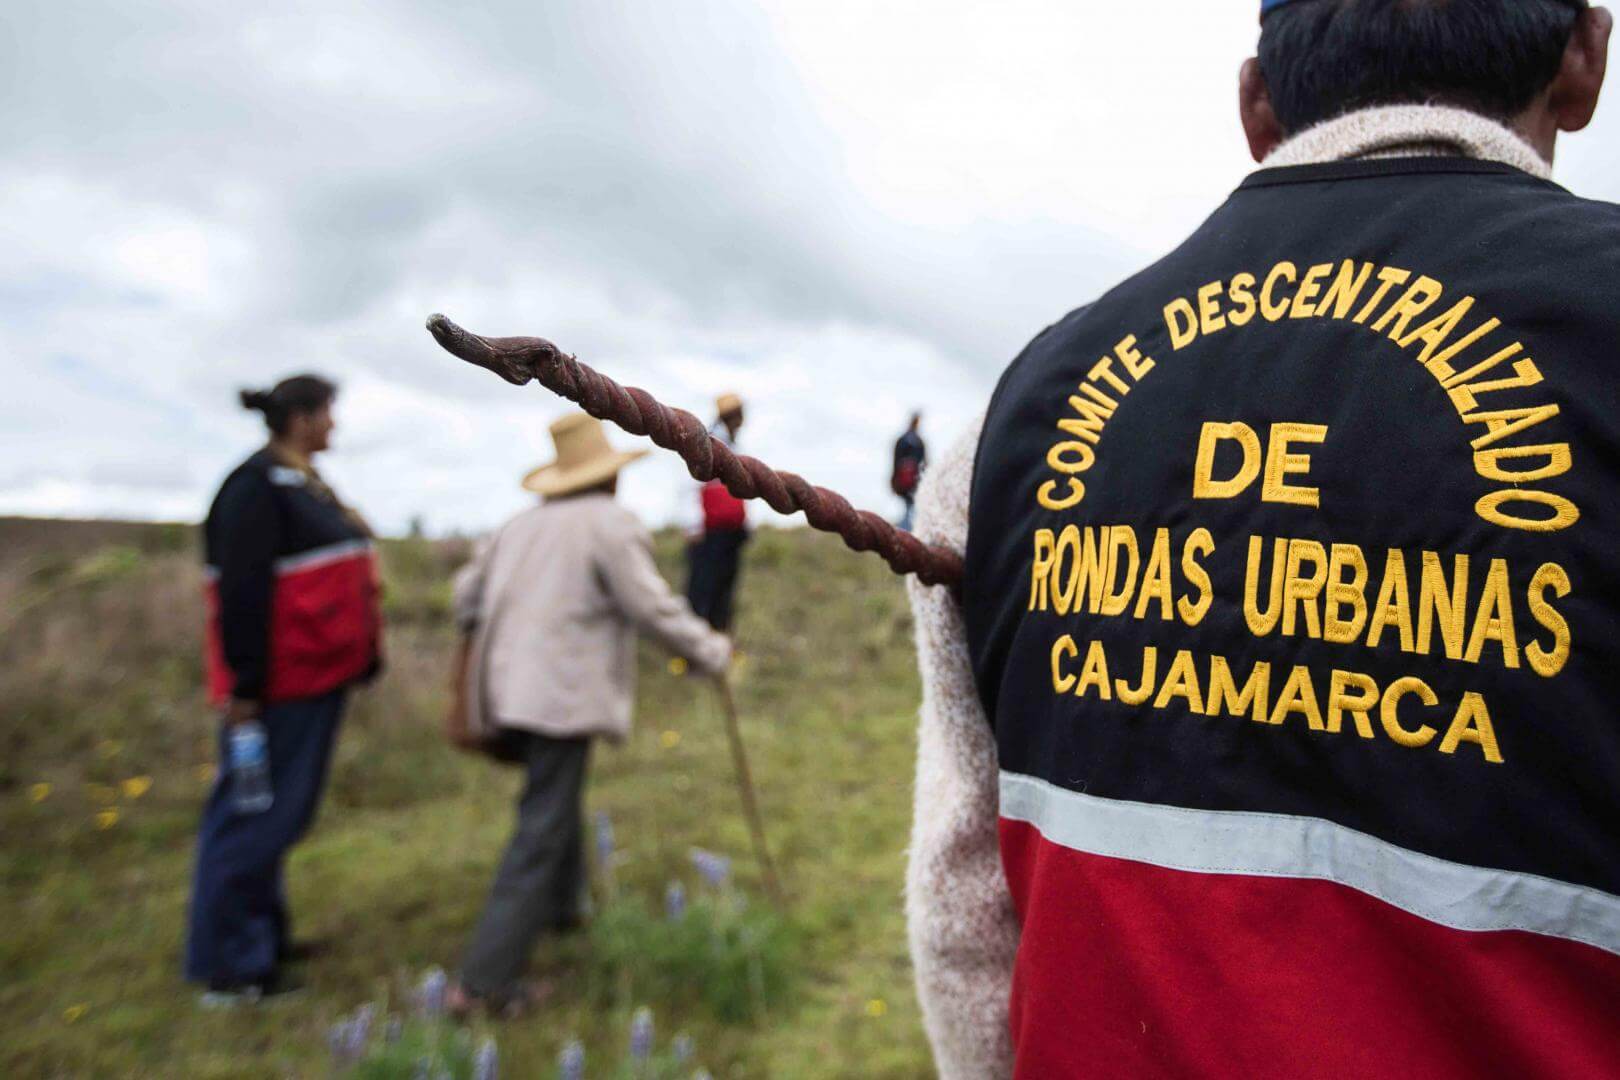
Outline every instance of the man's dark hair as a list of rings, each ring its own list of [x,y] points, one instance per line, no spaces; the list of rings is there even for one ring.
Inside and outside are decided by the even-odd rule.
[[[1279,123],[1291,134],[1356,109],[1383,104],[1434,103],[1452,105],[1505,121],[1523,111],[1557,74],[1576,19],[1587,0],[1297,0],[1270,13],[1263,21],[1258,56]]]
[[[319,376],[306,374],[289,377],[268,390],[240,390],[240,401],[244,408],[263,413],[268,427],[277,435],[285,434],[293,415],[313,413],[328,405],[335,399],[337,388],[333,382]]]

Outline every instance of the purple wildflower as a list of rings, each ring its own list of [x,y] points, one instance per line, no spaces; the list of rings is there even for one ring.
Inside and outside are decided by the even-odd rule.
[[[375,1004],[367,1003],[358,1009],[351,1023],[350,1036],[350,1046],[352,1055],[357,1058],[363,1055],[369,1041],[377,1008]]]
[[[577,1040],[571,1040],[560,1053],[558,1058],[559,1072],[559,1080],[583,1080],[585,1064],[585,1051],[583,1045]]]
[[[712,887],[723,888],[729,883],[731,872],[731,860],[725,856],[699,848],[693,848],[690,853],[690,859],[697,870]]]
[[[328,1034],[328,1043],[335,1061],[346,1064],[359,1061],[366,1051],[373,1018],[376,1010],[375,1005],[368,1004],[359,1009],[353,1017],[339,1022],[330,1028]]]
[[[598,811],[595,815],[595,837],[596,849],[599,863],[604,867],[608,866],[612,860],[614,852],[614,835],[611,821],[606,811]]]
[[[402,1038],[404,1027],[404,1022],[402,1018],[397,1016],[390,1016],[385,1027],[384,1036],[384,1042],[390,1044],[396,1043]]]
[[[632,1019],[630,1031],[630,1055],[638,1062],[645,1062],[651,1053],[654,1036],[654,1022],[650,1009],[643,1007],[636,1010]]]
[[[365,1049],[364,1040],[360,1037],[362,1032],[358,1022],[349,1019],[343,1026],[343,1038],[342,1057],[345,1062],[357,1062],[363,1054]]]
[[[418,985],[415,997],[417,1014],[424,1019],[435,1020],[442,1016],[444,1011],[448,980],[446,973],[440,967],[432,967],[423,977]]]
[[[495,1041],[491,1038],[485,1038],[480,1045],[475,1056],[473,1075],[474,1080],[498,1080],[498,1052]]]
[[[347,1061],[349,1042],[349,1021],[341,1021],[332,1025],[328,1032],[328,1045],[335,1061],[342,1062]]]
[[[683,1033],[676,1036],[671,1045],[671,1052],[676,1065],[683,1065],[692,1059],[695,1049],[694,1041],[691,1036]]]
[[[679,881],[671,881],[666,889],[665,900],[665,909],[667,918],[671,921],[679,921],[684,917],[686,910],[686,893],[683,884]]]

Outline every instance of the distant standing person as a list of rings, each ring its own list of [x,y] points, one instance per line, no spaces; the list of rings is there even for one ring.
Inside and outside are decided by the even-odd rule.
[[[926,446],[920,434],[921,412],[912,414],[907,430],[899,438],[894,445],[891,484],[892,491],[903,500],[905,509],[898,527],[909,532],[912,527],[915,496],[927,459]]]
[[[700,489],[701,527],[687,545],[689,571],[687,595],[693,609],[717,630],[729,632],[733,613],[733,596],[739,572],[742,549],[749,536],[744,502],[731,494],[720,480],[714,478]],[[717,420],[710,427],[710,434],[734,449],[744,419],[743,402],[735,393],[727,393],[717,399]]]
[[[518,803],[517,824],[464,959],[460,985],[450,995],[457,1013],[478,1005],[509,1016],[535,1001],[520,981],[537,937],[578,925],[585,881],[583,843],[583,788],[590,740],[598,736],[620,741],[630,730],[636,668],[636,630],[644,631],[704,673],[719,674],[730,663],[731,643],[697,617],[661,577],[652,558],[651,537],[639,520],[615,499],[618,472],[646,451],[615,452],[598,420],[576,413],[552,425],[557,459],[527,475],[523,486],[545,500],[506,523],[457,576],[453,607],[464,634],[448,728],[453,742],[525,765],[528,780]]]
[[[381,656],[377,579],[371,533],[361,517],[342,503],[311,464],[330,445],[335,384],[317,376],[300,374],[266,391],[242,391],[241,404],[264,415],[271,439],[228,476],[211,507],[204,528],[208,581],[207,666],[210,694],[221,712],[221,766],[200,826],[186,957],[186,976],[206,985],[205,1005],[252,1001],[288,989],[281,965],[309,952],[290,938],[283,879],[284,856],[313,822],[348,687],[378,671]],[[262,725],[267,756],[269,806],[247,810],[234,790],[228,748],[233,731]]]

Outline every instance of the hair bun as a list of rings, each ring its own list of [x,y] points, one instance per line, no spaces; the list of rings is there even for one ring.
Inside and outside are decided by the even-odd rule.
[[[246,409],[263,412],[267,411],[271,397],[270,391],[244,389],[239,392],[241,404]]]

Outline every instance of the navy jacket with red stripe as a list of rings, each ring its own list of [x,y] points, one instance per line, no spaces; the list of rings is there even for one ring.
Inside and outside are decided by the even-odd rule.
[[[976,681],[997,737],[1003,861],[1022,925],[1011,1012],[1019,1076],[1603,1076],[1620,1074],[1620,315],[1620,212],[1503,165],[1445,159],[1401,159],[1261,170],[1169,257],[1043,332],[1007,370],[987,415],[973,482],[963,604]]]
[[[282,464],[268,447],[252,455],[229,475],[212,505],[204,527],[208,582],[207,668],[210,694],[217,703],[230,697],[272,701],[318,696],[375,672],[380,656],[379,593],[374,548],[368,533],[324,488],[298,469]]]

